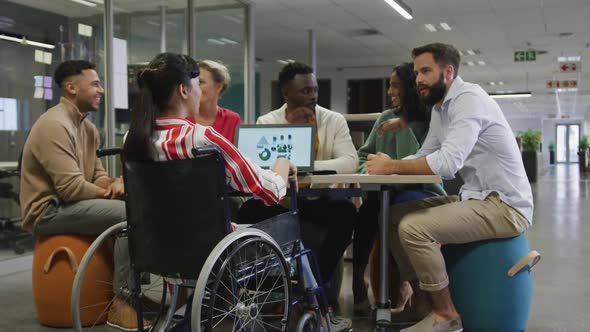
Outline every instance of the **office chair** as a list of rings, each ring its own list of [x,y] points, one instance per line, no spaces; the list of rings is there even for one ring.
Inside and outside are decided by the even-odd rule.
[[[23,254],[27,248],[31,250],[34,246],[35,240],[33,234],[27,232],[22,229],[22,217],[13,218],[5,217],[0,217],[0,246],[12,248],[16,254]],[[8,199],[13,201],[20,206],[19,194],[14,190],[14,186],[10,183],[0,183],[0,199]],[[21,164],[22,160],[22,152],[21,150],[16,170],[0,170],[0,179],[8,179],[14,177],[20,177]]]

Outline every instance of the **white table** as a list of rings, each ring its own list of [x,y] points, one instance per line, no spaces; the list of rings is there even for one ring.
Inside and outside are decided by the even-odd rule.
[[[390,203],[389,190],[392,185],[401,184],[419,184],[442,183],[441,177],[437,175],[377,175],[355,174],[336,174],[334,175],[312,175],[300,177],[298,180],[300,184],[316,184],[321,185],[340,183],[359,183],[363,191],[379,191],[379,197],[381,204],[380,225],[381,247],[380,291],[377,300],[377,311],[376,320],[377,330],[386,330],[391,321],[391,315],[389,299],[388,279],[389,279],[387,266],[388,262],[388,251],[389,245],[387,231]]]

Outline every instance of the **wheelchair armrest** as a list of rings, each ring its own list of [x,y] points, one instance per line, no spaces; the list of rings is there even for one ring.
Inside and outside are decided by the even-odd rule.
[[[122,153],[123,151],[123,149],[118,147],[117,148],[113,148],[97,149],[96,154],[98,158],[104,157],[105,156],[118,155]]]

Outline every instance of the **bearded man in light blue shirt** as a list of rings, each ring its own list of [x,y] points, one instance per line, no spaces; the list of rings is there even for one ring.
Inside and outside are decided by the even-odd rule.
[[[506,238],[519,235],[531,226],[533,214],[533,201],[531,188],[526,176],[521,155],[512,131],[497,103],[478,85],[465,82],[458,76],[460,53],[451,45],[433,43],[412,50],[417,87],[421,98],[426,105],[433,105],[429,132],[421,149],[414,155],[401,160],[393,160],[384,154],[369,155],[366,169],[369,174],[436,174],[450,179],[458,172],[465,182],[458,196],[442,196],[396,205],[391,211],[390,234],[391,251],[399,266],[402,279],[410,281],[419,299],[431,296],[432,312],[417,324],[403,331],[412,332],[454,332],[463,330],[461,320],[452,300],[448,287],[449,283],[444,260],[438,244],[464,243],[497,238]],[[430,309],[424,306],[416,309],[425,313]],[[425,304],[429,301],[418,301]]]

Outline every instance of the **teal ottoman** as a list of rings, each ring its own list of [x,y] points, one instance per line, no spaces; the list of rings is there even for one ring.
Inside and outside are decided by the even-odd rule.
[[[450,290],[455,304],[461,316],[465,332],[520,332],[526,330],[532,301],[533,283],[533,274],[530,269],[540,260],[540,255],[535,251],[529,251],[528,242],[524,234],[513,238],[482,241],[458,245],[454,244],[444,245],[442,251],[445,259],[450,282]]]

